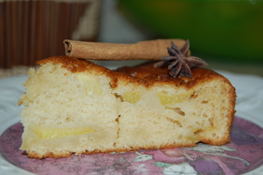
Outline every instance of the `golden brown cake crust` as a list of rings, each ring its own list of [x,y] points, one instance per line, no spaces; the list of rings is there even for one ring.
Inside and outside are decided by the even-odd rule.
[[[145,63],[145,64],[134,67],[125,67],[117,69],[114,73],[114,74],[117,79],[121,78],[123,80],[126,78],[128,82],[131,77],[139,79],[147,82],[146,85],[147,87],[153,86],[158,83],[167,84],[177,86],[183,86],[186,88],[190,88],[196,85],[205,81],[208,81],[220,78],[223,79],[230,84],[230,83],[226,78],[210,69],[200,68],[195,68],[191,70],[193,76],[192,80],[191,78],[179,77],[173,78],[169,75],[169,71],[167,67],[163,67],[155,68],[154,66],[154,62],[150,63]],[[122,73],[120,77],[120,72]]]
[[[190,88],[206,81],[210,81],[216,79],[222,79],[226,82],[232,86],[228,79],[217,73],[212,70],[203,68],[195,68],[190,71],[192,71],[193,79],[183,77],[179,77],[173,78],[169,75],[169,71],[166,67],[154,68],[154,62],[150,63],[146,63],[135,67],[126,67],[120,68],[114,71],[112,71],[104,67],[96,65],[88,61],[76,59],[76,58],[64,56],[55,56],[36,62],[37,64],[42,65],[49,63],[58,64],[62,64],[62,67],[67,69],[73,73],[87,71],[91,68],[99,74],[104,74],[109,77],[113,78],[112,87],[116,87],[116,82],[119,80],[125,81],[128,83],[135,83],[143,85],[147,87],[153,86],[159,83],[172,85],[177,86],[183,86],[186,88]]]
[[[95,70],[95,74],[100,75],[106,75],[106,76],[111,78],[112,82],[111,81],[111,86],[114,87],[116,86],[117,79],[113,76],[112,71],[104,67],[100,66],[97,65],[91,62],[70,57],[64,56],[56,56],[41,60],[36,62],[36,64],[43,65],[48,63],[57,64],[62,64],[62,68],[66,68],[67,69],[73,73],[88,71],[91,67],[94,72]]]

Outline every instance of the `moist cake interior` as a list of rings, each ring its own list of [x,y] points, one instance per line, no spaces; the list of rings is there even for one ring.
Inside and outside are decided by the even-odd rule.
[[[131,68],[126,67],[113,71],[89,62],[67,57],[53,57],[39,62],[41,66],[38,70],[32,69],[28,70],[29,79],[25,82],[26,93],[22,95],[19,104],[24,104],[25,108],[22,111],[21,116],[24,129],[22,145],[20,149],[27,151],[29,157],[41,158],[48,157],[66,157],[72,154],[107,152],[117,152],[144,149],[156,149],[187,146],[193,146],[200,141],[213,145],[221,145],[230,141],[230,128],[232,124],[235,111],[235,90],[229,81],[224,77],[209,69],[197,68],[192,70],[193,79],[179,77],[174,79],[169,76],[167,68],[154,68],[152,63]]]

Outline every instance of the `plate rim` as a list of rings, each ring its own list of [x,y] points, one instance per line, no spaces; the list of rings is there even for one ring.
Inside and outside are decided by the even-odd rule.
[[[232,83],[231,79],[233,80],[242,78],[242,81],[251,81],[260,83],[260,87],[263,87],[263,78],[259,76],[248,74],[240,74],[222,70],[215,70],[215,71],[229,79]],[[3,172],[7,174],[13,174],[18,173],[22,175],[32,175],[36,173],[33,173],[18,167],[10,163],[6,160],[3,157],[1,153],[0,155],[0,168],[1,172]],[[18,83],[24,82],[29,77],[26,75],[20,75],[16,76],[3,78],[0,78],[0,88],[17,87],[19,91],[20,90],[25,89]],[[16,123],[20,121],[20,117],[18,113],[17,115],[9,115],[8,118],[0,115],[0,135],[2,135],[5,130]],[[238,111],[238,109],[235,115],[241,118],[249,121],[263,128],[263,117],[262,119],[256,114],[252,114],[242,111]],[[244,174],[247,175],[257,175],[262,172],[263,172],[263,165],[261,165],[261,166],[253,170],[246,173]],[[235,87],[239,87],[242,86],[238,83]]]

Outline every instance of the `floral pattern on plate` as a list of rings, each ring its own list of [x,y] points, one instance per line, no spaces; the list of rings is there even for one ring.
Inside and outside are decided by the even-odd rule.
[[[0,137],[0,152],[5,159],[12,164],[27,171],[39,174],[94,174],[121,174],[125,175],[134,174],[185,174],[189,175],[200,174],[204,175],[209,174],[239,174],[248,172],[255,169],[263,164],[263,129],[256,125],[242,118],[235,117],[231,135],[231,142],[222,146],[212,146],[201,143],[197,144],[197,147],[169,149],[155,150],[142,150],[135,152],[129,152],[117,154],[116,153],[106,154],[83,155],[77,156],[73,155],[72,158],[59,158],[61,159],[48,158],[40,160],[28,158],[19,148],[22,142],[21,137],[23,130],[22,124],[18,123],[8,128]]]

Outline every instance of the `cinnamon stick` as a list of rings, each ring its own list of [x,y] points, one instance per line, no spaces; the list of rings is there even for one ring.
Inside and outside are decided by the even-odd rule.
[[[185,41],[180,39],[159,39],[157,40],[142,41],[134,44],[121,44],[107,43],[91,42],[87,42],[68,40],[64,40],[65,54],[68,56],[74,57],[82,59],[97,60],[140,60],[138,59],[145,60],[160,60],[163,56],[168,56],[167,47],[171,47],[171,40],[180,48],[184,45]]]

